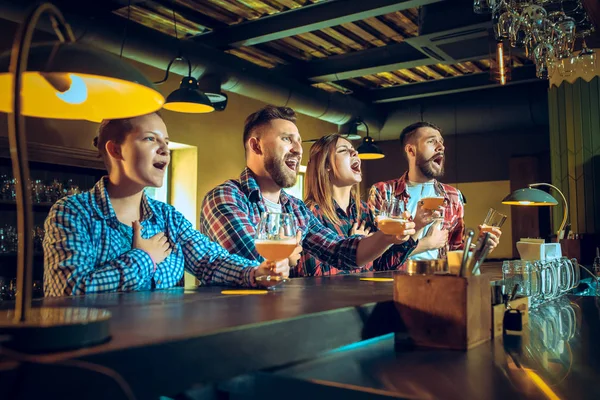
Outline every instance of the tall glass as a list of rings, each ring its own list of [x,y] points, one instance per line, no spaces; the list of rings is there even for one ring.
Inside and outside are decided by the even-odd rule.
[[[261,219],[256,230],[255,239],[255,246],[258,253],[267,260],[275,262],[283,260],[289,257],[293,252],[297,245],[296,238],[296,229],[293,215],[286,213],[265,212],[261,214]],[[266,280],[273,281],[284,281],[288,279],[274,274],[255,278],[258,281]]]
[[[572,289],[574,282],[574,271],[570,261],[566,258],[561,258],[552,260],[551,263],[557,271],[558,283],[560,294],[564,294]]]
[[[549,262],[544,262],[540,262],[541,281],[542,285],[543,297],[544,302],[551,301],[555,299],[559,296],[558,273],[557,269]]]
[[[500,229],[503,225],[507,218],[507,216],[501,213],[493,208],[490,208],[485,219],[484,219],[481,230],[481,233],[492,232],[492,227]]]
[[[404,215],[405,209],[405,205],[403,201],[396,198],[393,198],[384,202],[379,215],[377,218],[377,225],[379,230],[388,235],[403,235],[406,228],[406,224],[408,220]]]
[[[572,268],[573,273],[572,278],[572,284],[571,289],[573,289],[577,288],[580,282],[581,277],[580,272],[580,267],[578,262],[577,259],[573,258],[569,260],[566,256],[561,259],[567,260],[565,261],[569,263]]]
[[[502,266],[503,280],[505,284],[507,292],[510,293],[515,285],[518,284],[519,286],[517,293],[519,295],[527,295],[526,293],[527,289],[524,280],[525,276],[523,272],[522,264],[521,260],[504,260]]]

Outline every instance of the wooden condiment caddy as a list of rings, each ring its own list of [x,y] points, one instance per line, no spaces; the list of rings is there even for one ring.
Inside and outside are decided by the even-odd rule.
[[[492,335],[492,318],[491,293],[489,277],[481,276],[460,277],[453,275],[410,275],[397,271],[394,275],[394,301],[398,312],[412,343],[418,347],[426,347],[463,350],[469,349],[490,340]]]

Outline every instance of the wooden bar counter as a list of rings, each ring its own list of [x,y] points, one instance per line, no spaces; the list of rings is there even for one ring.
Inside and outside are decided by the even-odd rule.
[[[527,342],[536,346],[522,348],[522,360],[512,357],[499,338],[466,352],[443,350],[417,350],[399,348],[392,332],[401,331],[402,324],[393,304],[393,282],[378,282],[359,280],[369,274],[292,280],[266,295],[231,296],[220,294],[223,288],[213,287],[44,299],[36,302],[47,306],[66,307],[79,306],[103,308],[112,311],[111,330],[112,338],[108,343],[73,351],[42,355],[20,362],[8,354],[0,357],[0,398],[56,398],[76,394],[75,398],[125,398],[113,378],[106,376],[107,371],[96,366],[116,371],[123,377],[138,399],[157,399],[161,396],[174,396],[199,384],[211,389],[218,386],[229,394],[222,398],[321,398],[329,394],[341,394],[345,398],[461,398],[456,393],[462,393],[467,398],[499,398],[503,396],[540,398],[538,389],[522,392],[521,386],[529,384],[518,369],[532,361],[546,367],[567,366],[561,388],[581,385],[582,398],[599,398],[600,346],[591,339],[600,337],[600,320],[595,298],[576,298],[573,307],[577,329],[564,341],[557,361],[539,349],[540,340]],[[492,278],[498,278],[498,265],[489,265],[482,270]],[[567,323],[555,323],[557,329],[567,329]],[[392,273],[377,273],[378,278],[392,277]]]
[[[91,295],[37,300],[34,304],[55,307],[92,307],[106,309],[112,313],[110,329],[113,338],[107,343],[74,351],[35,356],[35,363],[20,368],[6,356],[0,361],[0,388],[18,385],[18,399],[32,391],[31,397],[57,390],[57,397],[61,394],[61,385],[80,398],[108,398],[118,391],[111,379],[105,378],[107,385],[98,386],[90,376],[100,375],[67,365],[69,360],[79,360],[104,366],[117,371],[132,388],[138,399],[156,398],[160,395],[172,396],[199,383],[208,383],[226,379],[245,373],[276,367],[312,358],[326,351],[394,331],[397,318],[393,303],[393,282],[363,282],[357,275],[291,280],[265,295],[221,295],[222,287],[208,287],[127,293]],[[13,307],[14,303],[6,302],[0,305],[5,308]],[[86,379],[75,378],[85,372]],[[391,277],[391,272],[377,275]]]

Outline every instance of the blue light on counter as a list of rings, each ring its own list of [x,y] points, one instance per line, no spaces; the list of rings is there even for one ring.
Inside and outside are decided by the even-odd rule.
[[[390,333],[385,335],[365,340],[347,345],[331,350],[325,353],[325,355],[335,354],[340,352],[356,350],[365,347],[394,338],[394,333]]]

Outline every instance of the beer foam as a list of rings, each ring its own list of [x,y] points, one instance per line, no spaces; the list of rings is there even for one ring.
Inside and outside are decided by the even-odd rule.
[[[396,222],[405,223],[409,221],[405,218],[395,218],[389,217],[385,216],[387,217],[378,217],[377,220],[378,223],[385,222],[385,221]]]

